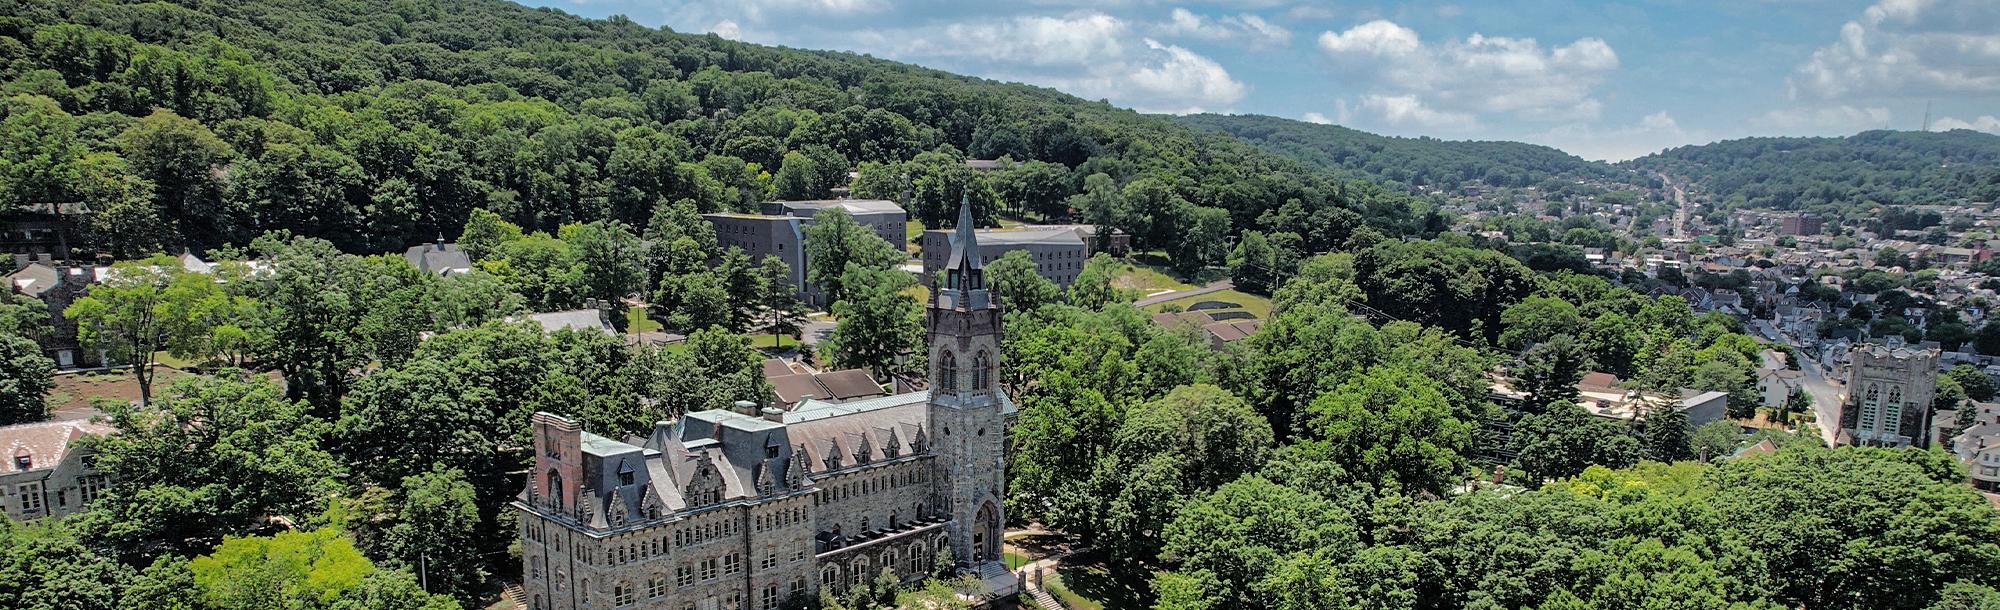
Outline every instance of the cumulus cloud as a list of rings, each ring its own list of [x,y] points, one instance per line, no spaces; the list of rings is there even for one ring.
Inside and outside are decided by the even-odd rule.
[[[1773,110],[1752,118],[1749,122],[1753,126],[1786,134],[1843,134],[1888,127],[1894,115],[1885,107],[1859,107],[1848,105],[1819,107],[1802,107]]]
[[[1007,19],[955,23],[941,27],[855,33],[849,40],[888,58],[927,64],[1003,80],[1013,80],[1057,88],[1087,98],[1103,98],[1147,112],[1187,113],[1229,109],[1248,95],[1249,87],[1233,77],[1220,63],[1188,49],[1138,35],[1136,27],[1120,18],[1096,12],[1083,12],[1060,16],[1019,16]]]
[[[1333,124],[1333,121],[1323,114],[1318,112],[1307,112],[1302,115],[1301,120],[1310,123],[1324,125]]]
[[[723,38],[732,39],[741,39],[741,29],[738,23],[732,20],[725,19],[716,23],[708,28],[708,32],[713,33]]]
[[[1989,0],[1882,0],[1842,26],[1835,42],[1815,51],[1787,80],[1791,97],[1828,99],[1871,96],[1952,93],[2000,93],[2000,2]]]
[[[1215,41],[1237,42],[1255,48],[1268,48],[1283,47],[1290,44],[1292,33],[1287,29],[1253,14],[1240,14],[1211,19],[1179,7],[1172,9],[1168,21],[1156,27],[1162,36],[1187,37]]]
[[[1442,130],[1465,130],[1478,126],[1476,118],[1468,113],[1441,111],[1430,107],[1414,95],[1389,96],[1381,95],[1369,95],[1361,98],[1359,107],[1375,112],[1391,125],[1400,126],[1410,126]]]
[[[1931,124],[1930,128],[1935,131],[1946,131],[1958,129],[1968,129],[2000,134],[2000,118],[1992,115],[1983,115],[1969,121],[1948,117],[1938,119]]]
[[[1340,32],[1322,32],[1317,44],[1344,74],[1359,78],[1370,90],[1359,106],[1376,111],[1393,124],[1471,126],[1479,114],[1506,113],[1523,120],[1553,122],[1594,120],[1601,113],[1602,103],[1593,97],[1593,90],[1621,64],[1616,53],[1603,39],[1585,38],[1547,49],[1534,39],[1472,35],[1463,40],[1426,44],[1415,30],[1387,20],[1373,20]]]

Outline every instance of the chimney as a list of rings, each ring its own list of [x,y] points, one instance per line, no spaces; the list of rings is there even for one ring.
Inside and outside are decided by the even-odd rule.
[[[762,414],[765,419],[772,422],[782,423],[783,419],[784,411],[776,407],[767,407],[762,410]]]
[[[738,413],[750,416],[759,416],[759,408],[757,403],[746,400],[741,400],[734,402],[734,410]]]

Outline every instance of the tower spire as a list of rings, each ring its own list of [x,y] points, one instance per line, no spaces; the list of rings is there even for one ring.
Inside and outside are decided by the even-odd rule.
[[[990,304],[983,276],[983,261],[979,251],[974,223],[968,195],[962,195],[958,224],[950,256],[947,263],[944,284],[938,292],[938,305],[944,307],[984,307]]]

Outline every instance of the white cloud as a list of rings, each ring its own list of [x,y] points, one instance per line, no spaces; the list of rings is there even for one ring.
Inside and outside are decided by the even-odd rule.
[[[716,23],[709,28],[708,32],[713,33],[723,38],[732,39],[741,39],[741,28],[735,21],[726,19]]]
[[[1327,125],[1335,123],[1323,114],[1318,112],[1307,112],[1302,115],[1301,120],[1314,124]]]
[[[1849,134],[1861,131],[1888,127],[1894,115],[1885,107],[1859,107],[1848,105],[1820,107],[1798,107],[1773,110],[1752,118],[1748,121],[1752,126],[1785,134]]]
[[[1168,21],[1158,26],[1157,30],[1164,36],[1188,37],[1206,40],[1240,42],[1254,48],[1268,48],[1283,47],[1290,44],[1292,33],[1287,29],[1253,14],[1240,14],[1211,19],[1179,7],[1172,9]]]
[[[1929,127],[1934,131],[1947,131],[1957,129],[1968,129],[2000,134],[2000,118],[1992,115],[1983,115],[1969,121],[1948,117],[1937,119]]]
[[[1645,116],[1633,124],[1602,129],[1582,122],[1560,125],[1538,134],[1530,134],[1525,140],[1554,147],[1587,159],[1614,161],[1627,160],[1676,146],[1711,141],[1715,138],[1706,132],[1684,128],[1667,111],[1659,111]]]
[[[923,63],[961,72],[1052,87],[1091,99],[1103,98],[1147,112],[1186,113],[1229,109],[1247,96],[1249,89],[1216,61],[1185,48],[1136,35],[1135,28],[1124,20],[1098,12],[1081,12],[1059,17],[1028,16],[889,31],[852,32],[848,42],[893,59]]]
[[[1403,56],[1413,54],[1422,47],[1419,37],[1415,31],[1386,20],[1375,20],[1336,34],[1330,31],[1322,32],[1318,40],[1320,48],[1331,54],[1366,54],[1378,56]]]
[[[1549,122],[1594,120],[1602,112],[1602,103],[1593,96],[1593,90],[1621,64],[1616,52],[1601,38],[1583,38],[1561,46],[1546,49],[1534,39],[1472,35],[1463,40],[1426,45],[1416,31],[1387,20],[1374,20],[1338,33],[1326,31],[1317,39],[1320,48],[1344,74],[1358,78],[1369,90],[1372,105],[1364,98],[1363,107],[1380,112],[1398,111],[1404,125],[1424,122],[1416,117],[1431,116],[1438,125],[1464,125],[1480,114],[1506,113],[1523,120]],[[1419,107],[1433,114],[1415,112]]]
[[[802,16],[827,17],[849,17],[883,12],[891,7],[892,0],[693,0],[667,10],[668,20],[673,23],[694,24],[725,21],[761,24],[767,21]]]
[[[2000,92],[2000,2],[1989,0],[1883,0],[1865,10],[1859,19],[1842,24],[1837,41],[1815,51],[1809,59],[1797,67],[1787,81],[1791,97],[1830,99],[1892,95]]]
[[[1414,95],[1391,96],[1369,95],[1361,98],[1360,107],[1377,113],[1392,126],[1408,126],[1451,131],[1461,131],[1477,127],[1478,123],[1474,116],[1467,113],[1440,111],[1429,107]]]

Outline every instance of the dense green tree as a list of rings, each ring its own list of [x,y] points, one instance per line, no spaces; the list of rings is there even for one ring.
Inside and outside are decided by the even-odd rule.
[[[1560,409],[1575,402],[1578,396],[1577,385],[1588,371],[1590,362],[1581,345],[1567,335],[1558,335],[1548,340],[1538,343],[1523,353],[1519,362],[1512,371],[1512,380],[1516,389],[1526,394],[1522,405],[1524,410],[1531,413],[1540,413],[1552,409]]]
[[[1008,310],[1032,311],[1046,304],[1062,301],[1062,292],[1060,287],[1040,275],[1037,263],[1026,250],[1013,250],[985,266],[986,277],[998,302]]]
[[[1376,367],[1320,396],[1307,406],[1309,436],[1325,441],[1332,450],[1331,459],[1358,482],[1386,491],[1441,493],[1455,481],[1463,462],[1461,456],[1471,445],[1472,423],[1455,419],[1436,381],[1420,374],[1397,368]]]
[[[448,597],[428,597],[407,577],[378,581],[386,575],[358,551],[338,530],[326,528],[307,532],[284,532],[268,537],[231,538],[211,554],[195,558],[188,563],[201,606],[221,610],[245,610],[272,607],[339,610],[361,607],[373,607],[388,610],[448,610],[459,606]],[[362,605],[368,602],[381,603],[394,599],[404,603],[374,606]],[[404,590],[389,596],[390,585]]]
[[[1727,457],[1740,447],[1743,442],[1744,435],[1742,427],[1733,421],[1718,420],[1706,423],[1695,428],[1691,440],[1695,457],[1708,461]]]
[[[522,228],[505,220],[497,214],[481,208],[472,210],[463,228],[457,243],[474,262],[481,261],[500,254],[502,245],[523,237]]]
[[[151,400],[154,352],[166,350],[181,358],[210,356],[214,329],[239,313],[245,305],[229,295],[209,276],[184,271],[177,260],[163,255],[116,265],[104,282],[94,285],[64,311],[64,317],[76,323],[79,341],[106,354],[110,360],[129,367],[140,388],[141,403]]]
[[[679,417],[687,413],[731,407],[737,401],[749,401],[760,404],[767,402],[771,393],[768,381],[762,376],[760,366],[764,356],[752,348],[747,337],[712,328],[691,333],[682,350],[655,349],[641,354],[641,362],[649,372],[646,389],[656,411],[651,419],[636,422],[649,427],[654,421]]]
[[[1269,294],[1288,279],[1279,274],[1277,252],[1262,233],[1257,231],[1245,231],[1229,256],[1228,263],[1230,276],[1238,289],[1257,294]]]
[[[586,296],[613,307],[621,307],[624,298],[638,289],[644,277],[644,270],[640,267],[641,247],[637,237],[623,223],[613,220],[565,226],[560,239],[572,250],[571,258],[578,264],[582,288]]]
[[[766,255],[754,272],[758,294],[758,299],[756,304],[757,320],[763,331],[773,335],[775,346],[779,336],[799,334],[806,319],[806,308],[798,296],[799,285],[793,279],[791,268],[781,259],[772,255]]]
[[[1500,322],[1503,328],[1499,336],[1499,345],[1512,350],[1524,350],[1536,344],[1558,337],[1576,337],[1582,334],[1584,323],[1580,318],[1575,306],[1566,301],[1549,297],[1531,296],[1501,312]]]
[[[1263,598],[1267,595],[1295,595],[1305,593],[1305,586],[1257,586],[1275,573],[1302,568],[1289,559],[1303,555],[1328,559],[1348,556],[1362,548],[1353,518],[1344,509],[1310,492],[1284,487],[1254,476],[1230,483],[1184,507],[1164,531],[1166,555],[1179,559],[1182,571],[1209,572],[1220,586],[1209,590],[1217,607],[1280,607],[1281,601]],[[1326,572],[1324,563],[1317,571]]]
[[[807,280],[820,285],[827,303],[836,303],[850,297],[844,276],[848,273],[850,264],[866,269],[888,269],[902,259],[901,253],[869,229],[857,223],[842,210],[830,209],[816,214],[813,223],[805,229],[806,270]]]
[[[218,172],[237,152],[203,124],[160,108],[117,136],[115,143],[137,174],[154,185],[154,195],[167,218],[198,243],[212,243],[220,237],[235,235],[232,225],[240,212],[223,208],[224,182]]]
[[[1649,459],[1665,462],[1685,460],[1694,458],[1693,431],[1687,413],[1670,403],[1655,406],[1647,414],[1641,426],[1642,430],[1641,444],[1644,455]]]
[[[40,346],[30,339],[7,333],[0,333],[0,426],[39,421],[48,416],[47,396],[54,386],[54,363],[42,353]]]
[[[868,368],[880,379],[901,371],[924,370],[922,309],[917,302],[902,292],[914,284],[907,274],[857,265],[849,266],[840,281],[847,296],[834,304],[832,310],[837,320],[836,328],[819,346],[838,368]]]
[[[1978,369],[1968,364],[1960,364],[1947,371],[1946,375],[1958,383],[1968,399],[1983,402],[1991,401],[1996,394],[1996,384],[1991,377]]]
[[[1555,407],[1542,414],[1523,417],[1515,426],[1513,438],[1517,458],[1512,465],[1523,470],[1530,479],[1538,481],[1573,476],[1592,465],[1620,468],[1636,463],[1641,456],[1641,444],[1632,434],[1628,423],[1592,416],[1581,407],[1582,406]]]
[[[430,590],[468,603],[477,602],[478,590],[486,577],[479,551],[480,516],[473,488],[458,470],[437,469],[425,474],[405,478],[401,483],[401,507],[396,523],[387,533],[388,555],[393,558],[392,564],[417,574]]]
[[[267,379],[236,371],[225,371],[215,377],[191,377],[176,381],[160,399],[148,405],[109,403],[105,407],[109,421],[121,431],[90,443],[99,468],[113,485],[104,503],[111,519],[107,539],[128,561],[170,554],[193,554],[220,542],[224,536],[250,532],[262,518],[273,515],[301,516],[319,509],[341,468],[319,445],[329,426],[313,418],[304,404],[286,400]]]
[[[1115,284],[1125,268],[1125,264],[1100,251],[1093,255],[1084,265],[1069,288],[1068,302],[1087,309],[1098,310],[1111,303],[1127,301],[1129,296]]]

